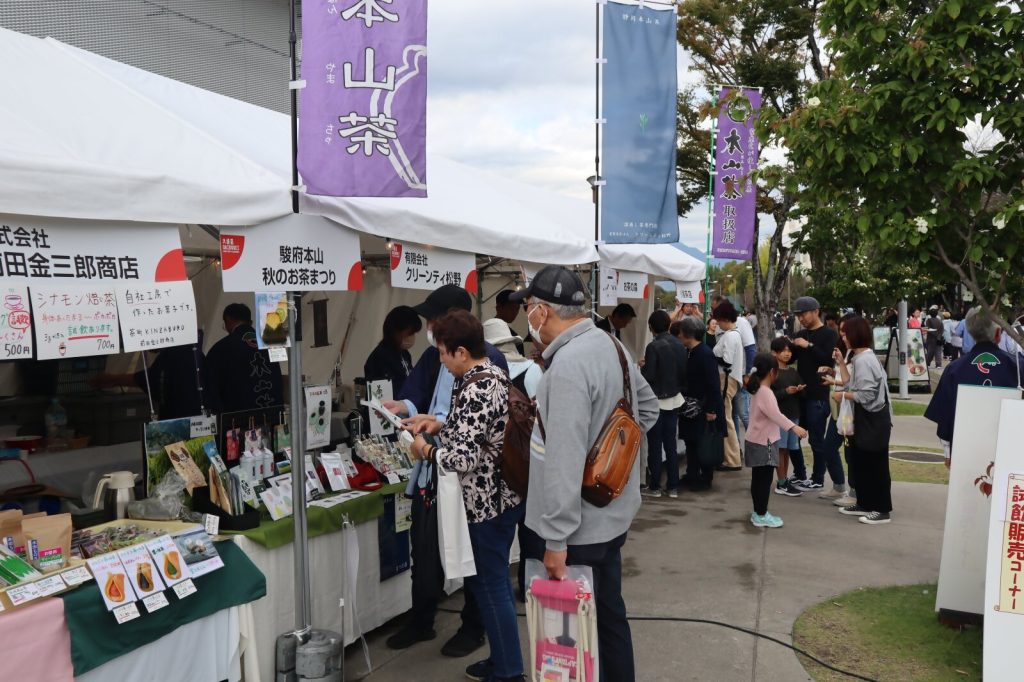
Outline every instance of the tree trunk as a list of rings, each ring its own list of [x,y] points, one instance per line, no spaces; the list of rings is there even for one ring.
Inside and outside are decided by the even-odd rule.
[[[759,216],[755,217],[754,237],[755,253],[752,264],[754,297],[755,303],[754,308],[758,318],[756,334],[759,351],[768,351],[774,336],[774,325],[771,320],[778,308],[794,259],[798,244],[799,236],[790,249],[784,246],[784,226],[793,200],[784,194],[783,200],[776,204],[772,212],[776,222],[776,229],[769,242],[767,272],[762,272],[758,248],[760,220]]]

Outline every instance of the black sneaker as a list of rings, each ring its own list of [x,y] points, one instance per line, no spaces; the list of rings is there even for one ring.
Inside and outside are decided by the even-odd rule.
[[[854,504],[849,506],[843,507],[839,509],[839,513],[846,515],[857,516],[867,516],[870,512],[863,508],[858,505]]]
[[[482,681],[489,679],[492,674],[494,664],[488,659],[474,663],[466,668],[465,674],[468,679]]]
[[[423,629],[410,624],[402,627],[399,631],[386,640],[386,644],[389,649],[398,650],[406,649],[419,642],[432,640],[436,638],[436,633],[434,629]]]
[[[774,491],[777,494],[795,497],[802,496],[803,493],[795,489],[795,488],[789,480],[776,484]]]
[[[891,521],[890,514],[882,512],[870,512],[869,514],[862,516],[857,520],[862,523],[872,525],[876,525],[888,523]]]
[[[807,480],[795,482],[792,484],[795,489],[802,492],[805,492],[822,490],[825,486],[821,483],[818,483],[808,478]]]
[[[466,632],[460,628],[443,646],[441,650],[442,655],[449,657],[458,658],[464,657],[482,647],[485,641],[484,635],[474,636]]]

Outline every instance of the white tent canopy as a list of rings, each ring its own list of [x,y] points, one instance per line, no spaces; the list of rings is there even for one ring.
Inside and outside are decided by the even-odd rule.
[[[244,225],[264,222],[290,212],[290,142],[288,117],[103,58],[52,39],[43,40],[0,29],[0,59],[19,67],[0,71],[0,91],[32,95],[0,100],[0,123],[6,127],[0,146],[0,207],[7,213],[134,221]],[[363,232],[470,252],[525,260],[579,264],[597,259],[591,240],[574,235],[525,202],[497,189],[501,180],[431,154],[429,169],[429,199],[346,199],[306,196],[302,208]]]

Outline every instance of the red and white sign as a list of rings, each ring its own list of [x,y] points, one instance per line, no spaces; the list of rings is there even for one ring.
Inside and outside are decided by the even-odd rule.
[[[37,359],[44,360],[115,354],[120,351],[117,299],[114,286],[99,284],[94,286],[32,286],[31,291],[31,300],[36,332]]]
[[[225,228],[220,237],[223,286],[225,292],[337,291],[362,290],[363,281],[359,237],[357,233],[320,216],[301,214],[291,214],[266,223],[251,227]]]
[[[27,288],[23,286],[4,286],[0,288],[3,299],[0,309],[0,360],[31,359],[33,346],[32,336],[32,318],[29,297]]]
[[[393,242],[390,254],[391,284],[396,288],[406,288],[426,290],[433,290],[447,284],[454,284],[462,287],[473,294],[477,293],[478,287],[475,256],[469,253],[407,243]]]
[[[618,298],[623,299],[647,299],[649,295],[649,275],[645,273],[619,270],[618,273],[618,280],[619,284],[618,293]]]
[[[701,282],[697,281],[693,282],[676,282],[676,300],[680,303],[701,303],[703,299],[703,295]]]
[[[187,279],[178,229],[176,225],[92,221],[6,215],[0,215],[0,284],[125,284],[179,281]]]

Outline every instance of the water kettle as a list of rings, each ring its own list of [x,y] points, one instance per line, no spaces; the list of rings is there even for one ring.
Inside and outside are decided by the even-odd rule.
[[[106,509],[116,520],[126,518],[127,505],[135,500],[134,487],[138,475],[128,471],[117,471],[103,476],[98,483],[94,497],[93,507]]]

